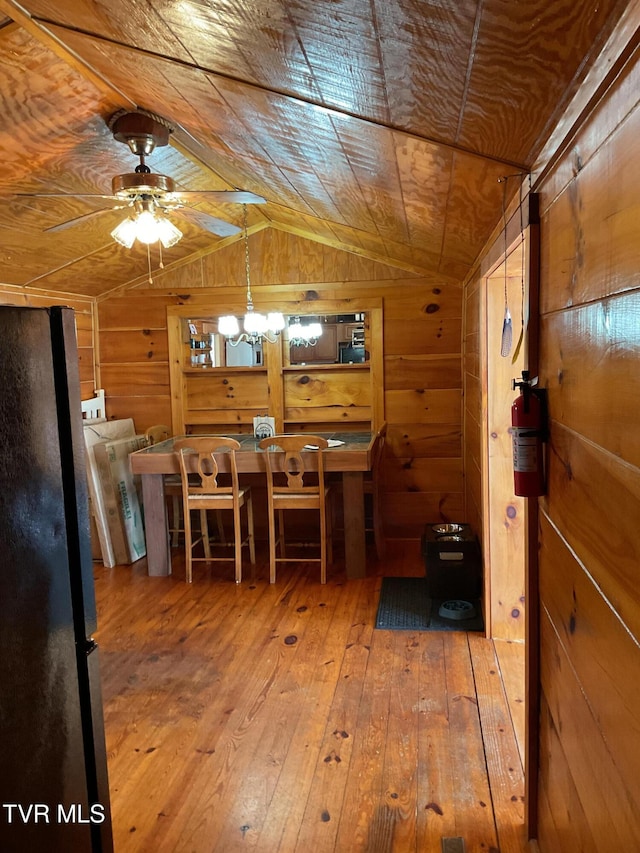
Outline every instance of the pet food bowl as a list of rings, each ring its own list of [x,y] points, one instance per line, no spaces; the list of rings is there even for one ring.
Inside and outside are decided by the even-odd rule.
[[[461,533],[464,529],[465,525],[457,523],[440,523],[432,526],[433,531],[438,534],[457,534]]]
[[[476,616],[476,610],[474,606],[471,602],[458,599],[444,601],[439,608],[439,615],[444,618],[455,620],[463,620],[470,619]]]

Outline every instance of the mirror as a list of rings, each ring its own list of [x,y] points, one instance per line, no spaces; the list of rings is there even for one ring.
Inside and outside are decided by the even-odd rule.
[[[283,334],[285,362],[293,366],[309,364],[361,364],[369,361],[369,353],[365,344],[366,326],[366,313],[355,313],[354,314],[312,315],[289,315]]]
[[[368,330],[368,318],[366,312],[345,314],[287,315],[285,327],[281,334],[284,366],[315,364],[364,364],[369,361]],[[189,347],[188,364],[192,367],[264,367],[264,344],[260,341],[237,340],[231,341],[218,331],[218,317],[181,318],[183,342]]]
[[[183,341],[189,345],[191,367],[210,367],[263,366],[263,346],[261,342],[251,342],[244,340],[232,343],[219,333],[218,326],[218,318],[210,317],[208,318],[183,319]]]

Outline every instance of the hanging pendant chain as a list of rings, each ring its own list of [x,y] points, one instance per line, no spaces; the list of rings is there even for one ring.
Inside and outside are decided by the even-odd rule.
[[[243,206],[244,230],[245,256],[245,267],[247,291],[247,311],[253,311],[253,305],[250,278],[249,246],[247,223],[247,206],[245,203]]]

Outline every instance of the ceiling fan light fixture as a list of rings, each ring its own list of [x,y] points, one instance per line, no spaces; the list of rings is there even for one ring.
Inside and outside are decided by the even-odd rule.
[[[114,240],[127,249],[131,249],[136,238],[136,222],[128,216],[111,231],[111,236]]]
[[[183,234],[167,217],[155,215],[151,210],[143,210],[134,217],[127,217],[110,233],[114,240],[127,249],[131,249],[136,239],[147,246],[159,240],[164,248],[169,248],[176,244],[182,238]]]
[[[156,222],[158,233],[158,238],[164,248],[170,248],[179,242],[183,235],[183,232],[174,225],[170,220],[165,217],[156,217]]]
[[[144,210],[135,218],[136,233],[136,237],[141,243],[150,244],[157,242],[159,237],[158,221],[153,213],[148,210]]]

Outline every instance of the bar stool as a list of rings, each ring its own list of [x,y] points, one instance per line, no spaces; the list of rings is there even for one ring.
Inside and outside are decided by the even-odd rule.
[[[327,560],[332,563],[332,541],[331,516],[327,509],[330,491],[324,480],[324,451],[328,446],[327,440],[319,436],[307,435],[277,435],[260,440],[259,447],[265,451],[267,484],[270,558],[270,582],[274,583],[276,579],[276,563],[281,562],[294,562],[311,561],[321,563],[321,583],[326,583]],[[315,510],[319,512],[320,532],[320,557],[314,558],[286,557],[284,534],[284,511],[293,510]],[[305,464],[303,453],[306,446],[318,461],[311,471]],[[279,544],[281,557],[276,555]],[[276,513],[278,521],[276,530]]]
[[[182,508],[182,480],[180,474],[167,474],[163,476],[165,496],[171,500],[171,520],[169,526],[172,547],[178,547],[179,541],[179,534],[184,532]],[[145,437],[149,446],[162,442],[172,437],[172,432],[169,426],[162,424],[157,424],[148,428],[145,432]],[[200,516],[200,529],[207,542],[207,547],[210,540],[209,536],[207,515],[204,510]],[[219,537],[221,542],[225,543],[225,537],[222,519],[220,515],[216,513],[216,519]]]
[[[235,559],[235,581],[240,584],[242,577],[242,546],[248,543],[251,565],[255,568],[255,553],[253,512],[250,487],[239,487],[236,453],[241,444],[234,439],[221,436],[199,436],[180,439],[173,444],[178,459],[181,472],[185,537],[186,581],[192,583],[192,565],[194,561],[224,560]],[[214,509],[218,512],[228,510],[233,511],[234,545],[234,557],[214,557],[209,551],[208,532],[202,531],[199,539],[193,540],[191,525],[191,513],[194,509],[206,514],[207,510]],[[219,479],[220,465],[216,455],[222,452],[228,456],[230,485],[223,484]],[[248,534],[242,538],[241,511],[242,506],[246,507]],[[196,545],[202,541],[205,553],[204,557],[193,557],[193,551]]]

